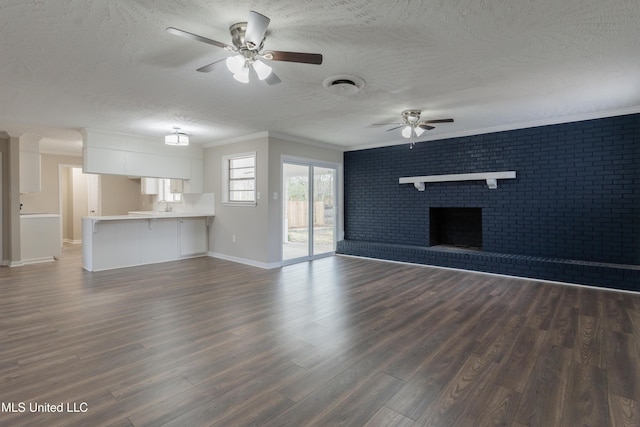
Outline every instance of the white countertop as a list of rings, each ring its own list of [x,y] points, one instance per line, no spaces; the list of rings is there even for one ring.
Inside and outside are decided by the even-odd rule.
[[[87,220],[102,221],[127,220],[161,219],[182,218],[205,217],[213,217],[215,214],[208,212],[196,212],[192,213],[176,212],[163,212],[141,211],[133,211],[126,215],[98,216],[84,217],[82,218]]]

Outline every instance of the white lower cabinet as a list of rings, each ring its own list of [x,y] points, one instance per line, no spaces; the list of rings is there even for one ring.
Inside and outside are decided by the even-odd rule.
[[[180,257],[187,257],[205,254],[208,250],[208,243],[207,222],[206,218],[180,218],[179,223],[180,246],[179,253]]]
[[[146,226],[142,225],[140,239],[142,243],[141,260],[141,264],[175,260],[177,255],[177,242],[178,228],[176,219],[152,219],[147,221]]]

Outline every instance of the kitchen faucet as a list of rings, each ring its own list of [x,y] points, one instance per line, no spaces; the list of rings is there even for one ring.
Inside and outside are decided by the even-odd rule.
[[[164,200],[161,200],[157,202],[158,211],[163,212],[171,212],[171,208],[169,205],[168,201]],[[160,204],[164,202],[165,204],[165,209],[163,210],[160,209]]]

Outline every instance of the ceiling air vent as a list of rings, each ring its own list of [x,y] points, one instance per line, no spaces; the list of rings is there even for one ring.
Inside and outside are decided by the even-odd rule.
[[[355,95],[364,87],[365,83],[361,78],[355,76],[343,75],[333,76],[328,78],[323,81],[323,86],[329,91],[334,94],[344,96]]]

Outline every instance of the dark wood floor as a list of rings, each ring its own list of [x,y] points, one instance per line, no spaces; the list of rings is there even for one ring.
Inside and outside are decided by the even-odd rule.
[[[133,426],[484,426],[640,426],[640,295],[629,294],[336,256],[276,270],[264,270],[211,258],[203,258],[96,273],[82,271],[79,247],[65,249],[62,258],[54,263],[0,269],[0,425]],[[63,403],[64,413],[31,412],[30,406]]]

